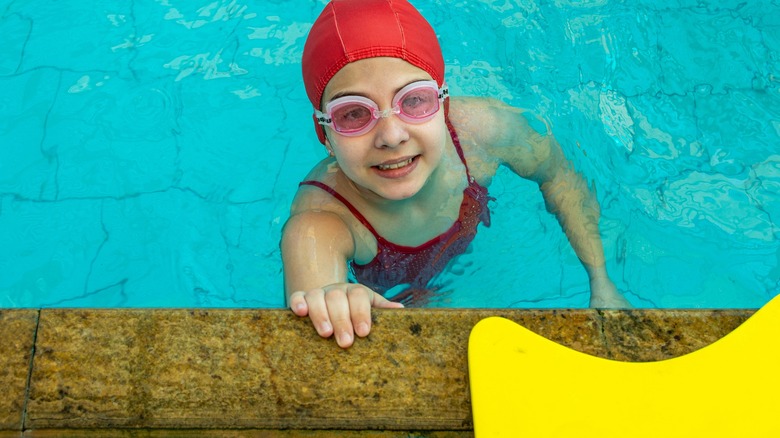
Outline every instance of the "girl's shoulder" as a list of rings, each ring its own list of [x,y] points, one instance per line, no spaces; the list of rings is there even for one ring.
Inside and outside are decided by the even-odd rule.
[[[529,111],[506,104],[498,99],[482,97],[455,97],[450,101],[449,116],[451,121],[458,131],[459,136],[461,132],[483,147],[498,147],[515,142],[518,136],[524,136],[519,127],[518,121]]]
[[[300,185],[291,205],[291,215],[306,213],[331,213],[337,215],[354,232],[362,227],[361,219],[363,212],[369,209],[369,204],[355,191],[354,187],[336,164],[335,159],[329,157],[323,160],[314,167]]]
[[[334,159],[329,157],[324,159],[315,165],[302,181],[294,198],[291,209],[291,214],[296,214],[311,210],[316,211],[327,211],[335,213],[343,213],[344,205],[335,198],[325,187],[335,188],[337,184],[336,176],[340,171],[337,166]]]
[[[358,201],[358,197],[352,196],[350,188],[346,187],[343,176],[334,159],[326,158],[316,165],[302,182],[308,183],[300,185],[291,205],[290,218],[302,218],[310,226],[309,231],[313,230],[318,233],[328,234],[336,223],[340,224],[342,231],[346,231],[354,247],[354,253],[349,256],[362,263],[366,263],[372,259],[376,252],[376,241],[373,237],[371,232],[361,220],[362,216],[361,212],[367,207]],[[326,228],[321,226],[322,220],[327,220],[330,225]]]
[[[547,123],[531,111],[512,106],[495,99],[475,97],[454,98],[450,105],[450,119],[460,139],[467,158],[472,155],[492,165],[506,164],[520,175],[526,177],[530,175],[549,154],[549,146],[552,138]]]
[[[501,133],[505,128],[501,127],[498,108],[502,103],[493,99],[477,97],[459,97],[451,98],[448,116],[457,136],[471,173],[481,185],[488,186],[500,163],[495,152],[495,145],[499,143]]]

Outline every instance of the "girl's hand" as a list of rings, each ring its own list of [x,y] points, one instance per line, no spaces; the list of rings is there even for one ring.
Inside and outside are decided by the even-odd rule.
[[[325,338],[335,335],[336,342],[342,348],[348,348],[354,343],[354,335],[365,337],[370,333],[371,325],[371,308],[404,308],[402,304],[389,301],[369,288],[360,284],[348,283],[338,283],[307,291],[297,291],[290,294],[288,302],[291,310],[297,315],[303,317],[308,315],[319,335]]]
[[[633,308],[628,301],[617,289],[613,282],[605,275],[603,276],[595,276],[591,278],[590,283],[591,294],[590,303],[590,307],[597,308]]]

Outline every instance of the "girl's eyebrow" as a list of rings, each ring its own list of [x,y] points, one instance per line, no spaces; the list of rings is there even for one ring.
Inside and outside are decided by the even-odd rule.
[[[339,98],[347,96],[352,96],[369,97],[365,94],[367,93],[354,92],[347,90],[336,93],[328,100],[332,101]]]
[[[349,96],[358,96],[368,98],[370,97],[366,93],[349,91],[348,89],[343,91],[339,92],[330,97],[329,102],[342,97]],[[419,79],[414,79],[402,85],[393,91],[393,95],[394,95],[403,88],[408,85],[417,82],[426,81],[431,80],[426,78]]]

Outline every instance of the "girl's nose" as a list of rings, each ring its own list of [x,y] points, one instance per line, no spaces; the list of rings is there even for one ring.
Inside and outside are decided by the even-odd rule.
[[[376,147],[396,147],[409,139],[409,134],[406,123],[400,119],[392,109],[383,111],[382,117],[378,118],[376,129],[375,144]]]

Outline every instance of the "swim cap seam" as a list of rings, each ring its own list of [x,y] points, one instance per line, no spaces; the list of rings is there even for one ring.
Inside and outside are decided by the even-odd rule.
[[[338,14],[336,13],[336,9],[335,2],[331,2],[333,13],[332,15],[335,29],[342,49],[342,53],[346,56],[347,54],[347,50],[341,30],[339,25]]]
[[[319,100],[317,108],[318,110],[322,108],[322,97],[324,93],[324,89],[327,85],[327,84],[334,75],[349,62],[350,55],[349,54],[339,25],[338,14],[336,10],[336,2],[332,1],[328,6],[330,6],[332,11],[332,18],[335,30],[339,40],[343,55],[340,62],[327,71],[327,74],[321,78],[317,86],[317,93],[319,97]]]
[[[401,48],[403,53],[406,54],[407,50],[406,35],[397,10],[393,7],[392,0],[388,0],[388,4],[393,12],[396,22],[401,38]]]

